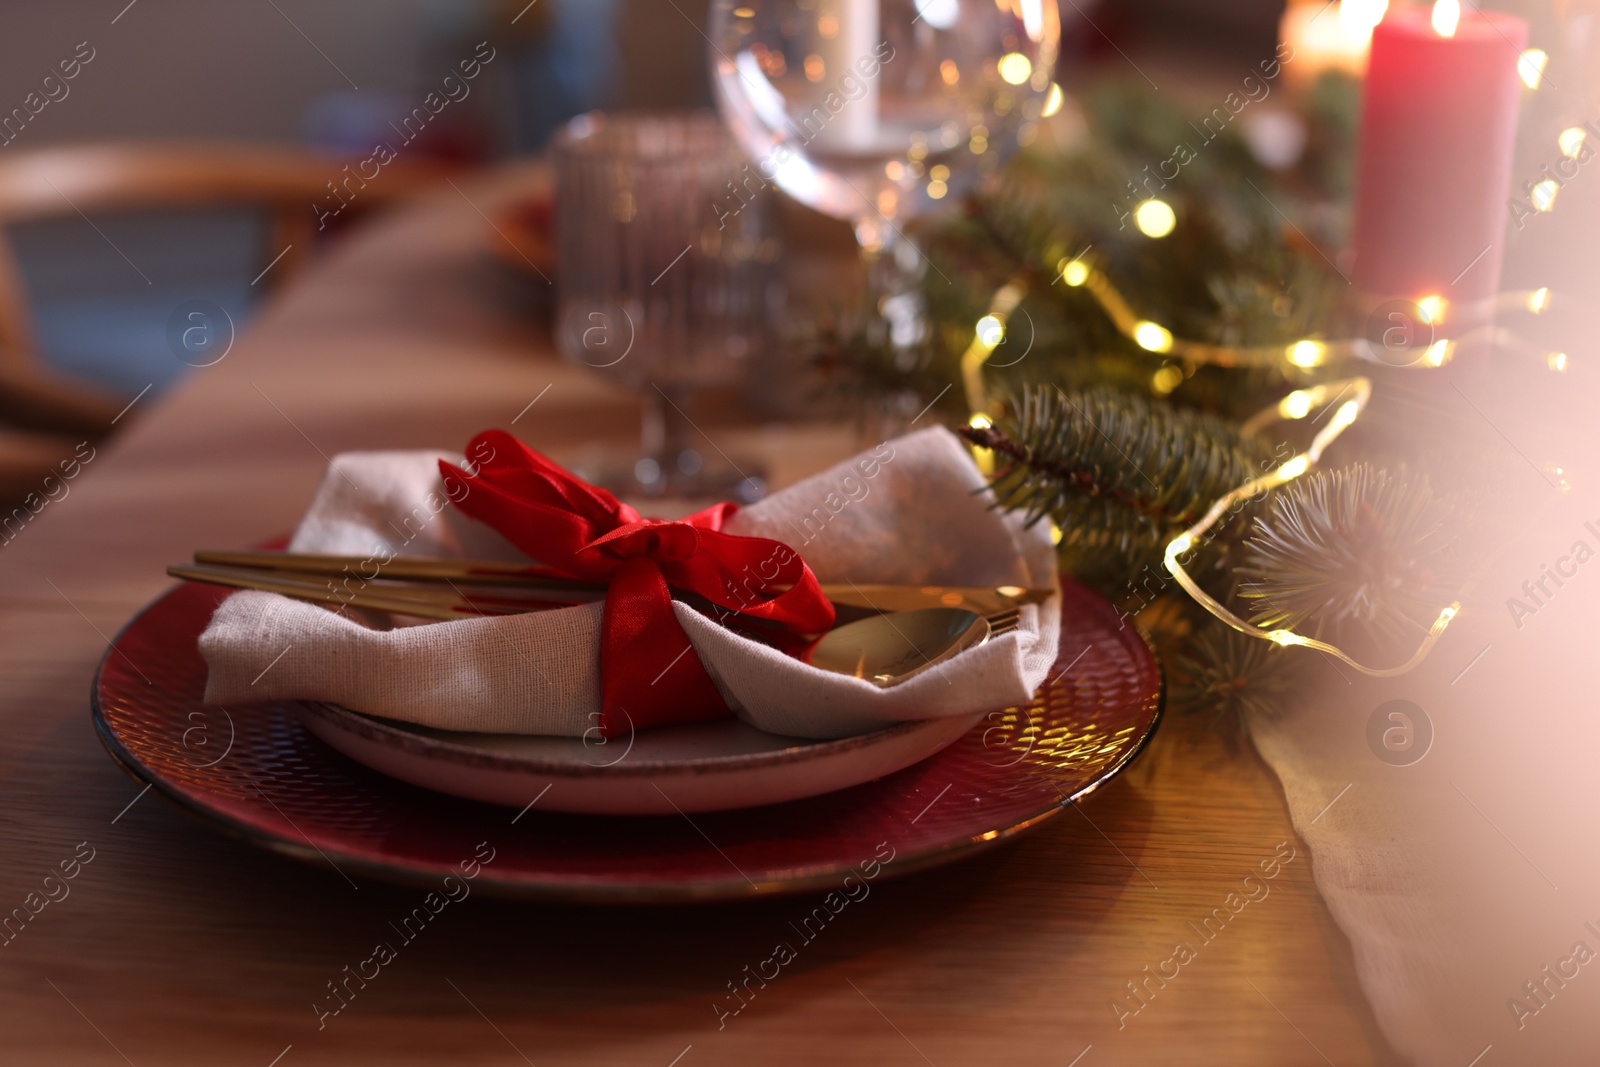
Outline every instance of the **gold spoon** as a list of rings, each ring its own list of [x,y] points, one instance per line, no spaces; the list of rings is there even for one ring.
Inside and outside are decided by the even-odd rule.
[[[863,679],[883,689],[898,685],[989,639],[992,630],[986,617],[957,608],[927,608],[879,615],[841,626],[825,634],[812,649],[809,662],[814,667]]]

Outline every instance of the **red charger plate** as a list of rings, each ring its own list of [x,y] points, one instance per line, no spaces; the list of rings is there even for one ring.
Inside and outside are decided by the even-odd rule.
[[[947,862],[1028,830],[1112,778],[1142,750],[1159,722],[1163,703],[1162,673],[1146,641],[1105,601],[1077,583],[1064,581],[1060,661],[1030,706],[997,710],[949,747],[903,771],[839,792],[765,807],[685,816],[596,816],[510,809],[448,797],[388,778],[343,756],[307,731],[295,701],[217,709],[202,703],[206,670],[196,640],[228,589],[182,584],[149,605],[122,630],[101,663],[94,682],[92,720],[111,755],[136,778],[208,825],[265,848],[350,875],[435,886],[487,841],[495,858],[477,876],[475,887],[507,896],[622,903],[706,900],[833,888],[886,845],[894,854],[882,873],[897,875]]]

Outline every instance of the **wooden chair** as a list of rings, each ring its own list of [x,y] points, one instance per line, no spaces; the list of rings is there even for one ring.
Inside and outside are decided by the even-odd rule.
[[[268,212],[272,227],[268,257],[287,249],[266,281],[280,283],[307,261],[319,234],[317,206],[338,206],[333,189],[352,201],[337,221],[410,195],[441,180],[446,169],[429,161],[392,160],[373,178],[362,180],[351,160],[301,149],[201,143],[173,144],[109,143],[0,153],[0,421],[12,429],[0,433],[0,500],[17,500],[16,486],[31,486],[48,470],[32,471],[56,444],[56,435],[95,439],[105,436],[127,399],[55,374],[40,360],[23,280],[6,227],[33,220],[157,209],[257,206]],[[47,435],[31,441],[18,430]]]

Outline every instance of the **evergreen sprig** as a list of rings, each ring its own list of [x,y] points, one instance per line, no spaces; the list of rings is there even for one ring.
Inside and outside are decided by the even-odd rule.
[[[1231,717],[1242,723],[1253,717],[1279,715],[1303,689],[1305,660],[1293,651],[1239,633],[1215,621],[1207,624],[1177,661],[1172,694],[1175,708],[1186,712],[1211,711],[1213,725]]]
[[[1069,392],[1054,386],[1030,386],[1013,405],[1013,413],[992,427],[963,429],[968,440],[996,453],[996,472],[991,482],[1000,507],[1023,512],[1029,525],[1050,517],[1062,531],[1062,551],[1095,569],[1113,564],[1126,573],[1159,552],[1167,537],[1197,519],[1218,498],[1260,472],[1269,454],[1263,441],[1243,435],[1235,424],[1210,414],[1156,402],[1141,395],[1102,387]]]

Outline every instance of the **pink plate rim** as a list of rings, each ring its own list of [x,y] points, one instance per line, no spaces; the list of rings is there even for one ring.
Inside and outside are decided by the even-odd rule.
[[[319,715],[336,721],[344,728],[372,740],[385,742],[412,753],[439,757],[459,765],[558,775],[562,777],[654,777],[666,774],[693,775],[768,767],[809,760],[866,747],[921,727],[928,720],[909,720],[858,735],[794,745],[768,751],[702,758],[694,761],[644,760],[604,765],[583,766],[560,760],[545,760],[472,747],[453,741],[425,736],[377,716],[366,715],[332,703],[307,700],[301,714]]]

